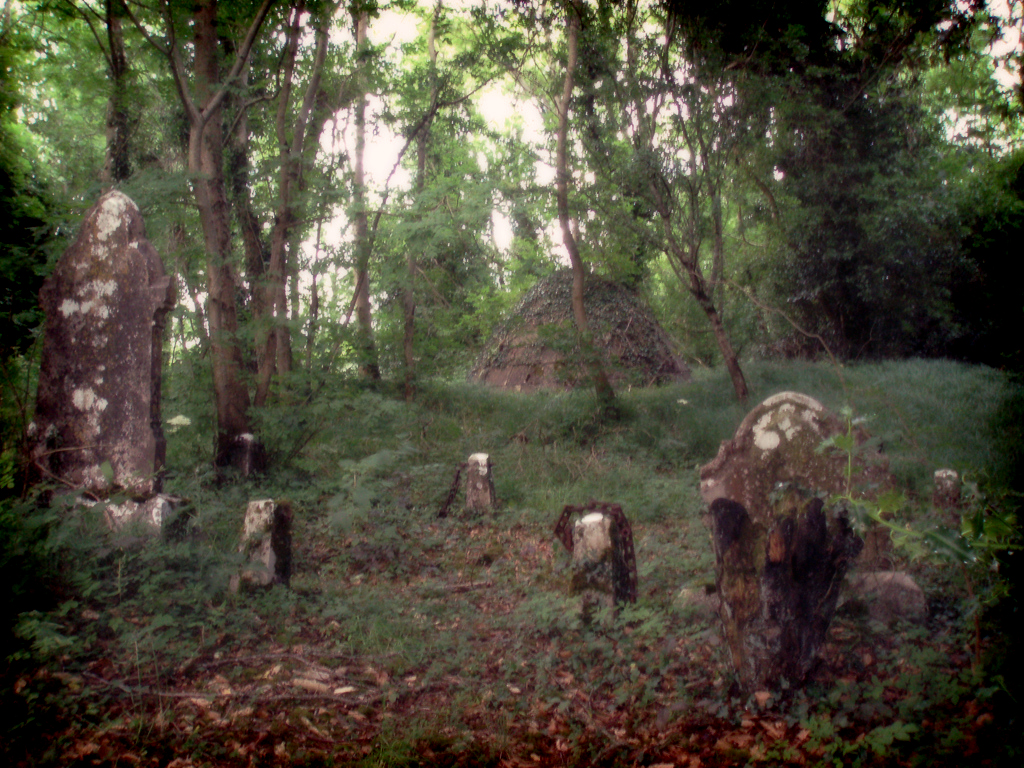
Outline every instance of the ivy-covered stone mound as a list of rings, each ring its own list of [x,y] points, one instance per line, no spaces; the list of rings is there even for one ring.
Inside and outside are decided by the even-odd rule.
[[[470,379],[501,388],[520,391],[571,388],[588,382],[587,362],[579,345],[571,309],[572,273],[564,268],[539,281],[524,297],[488,341],[470,374]],[[643,386],[690,379],[690,370],[674,350],[674,345],[649,308],[635,292],[620,284],[590,274],[587,279],[584,301],[597,353],[602,356],[613,384]]]

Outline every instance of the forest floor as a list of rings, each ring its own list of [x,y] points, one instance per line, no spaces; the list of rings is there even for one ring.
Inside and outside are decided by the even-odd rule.
[[[375,398],[350,416],[360,449],[320,446],[316,462],[328,454],[342,479],[332,486],[310,465],[291,476],[218,488],[193,496],[195,531],[183,542],[139,546],[123,542],[91,550],[87,578],[50,611],[21,616],[20,636],[33,638],[34,655],[20,659],[4,697],[13,708],[3,753],[11,765],[151,766],[362,765],[514,766],[561,765],[724,766],[739,765],[1014,765],[1021,764],[1020,710],[996,674],[1008,651],[1000,625],[973,619],[981,582],[966,583],[957,567],[893,556],[892,566],[912,572],[930,599],[926,622],[882,624],[842,608],[833,623],[817,670],[805,687],[738,693],[717,619],[680,598],[680,589],[713,583],[711,544],[696,491],[695,463],[666,461],[685,436],[666,427],[659,410],[695,394],[673,390],[637,401],[632,423],[580,440],[546,439],[523,414],[554,429],[533,400],[498,427],[454,401],[444,413],[427,405],[411,414]],[[569,556],[551,534],[562,504],[590,498],[621,502],[632,522],[639,577],[639,601],[584,621],[567,591]],[[295,569],[290,586],[234,595],[223,588],[238,564],[226,542],[237,535],[237,522],[223,522],[221,512],[264,494],[290,497],[295,513]],[[436,516],[457,460],[484,435],[494,445],[500,504],[491,514]],[[903,443],[931,450],[920,435]],[[646,453],[629,436],[642,430]],[[578,418],[562,433],[581,434]]]

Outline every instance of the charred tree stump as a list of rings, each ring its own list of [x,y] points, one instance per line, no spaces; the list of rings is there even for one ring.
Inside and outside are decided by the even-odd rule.
[[[755,523],[742,505],[727,499],[717,499],[711,504],[717,585],[721,600],[720,614],[735,669],[743,688],[757,690],[778,685],[783,679],[794,686],[802,684],[813,669],[837,604],[841,585],[849,564],[864,546],[844,516],[826,513],[819,498],[806,498],[794,489],[775,502],[765,525]]]

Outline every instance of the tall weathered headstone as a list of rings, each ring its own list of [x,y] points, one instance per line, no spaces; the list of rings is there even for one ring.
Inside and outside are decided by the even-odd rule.
[[[819,402],[801,393],[783,392],[770,397],[750,411],[737,430],[733,439],[722,443],[718,455],[700,470],[701,495],[708,504],[721,497],[741,504],[755,522],[762,523],[770,516],[770,496],[777,484],[791,482],[818,492],[843,493],[846,489],[847,456],[839,452],[823,452],[819,448],[826,439],[845,432],[848,425]],[[869,486],[884,487],[892,483],[884,455],[877,451],[856,453],[854,464],[853,487],[859,492]],[[867,440],[867,434],[858,429],[856,436],[859,445]]]
[[[150,496],[160,490],[160,473],[166,456],[160,416],[161,351],[165,318],[174,301],[170,282],[156,251],[147,239],[139,208],[122,192],[110,191],[87,213],[75,242],[68,248],[39,293],[46,319],[35,422],[37,444],[32,455],[41,472],[72,486],[102,494],[120,487],[137,496]]]

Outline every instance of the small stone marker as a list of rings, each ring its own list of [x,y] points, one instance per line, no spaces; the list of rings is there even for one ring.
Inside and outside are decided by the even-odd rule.
[[[87,213],[75,242],[66,251],[39,293],[46,317],[34,429],[37,441],[32,458],[43,475],[103,496],[119,487],[138,497],[148,497],[160,491],[165,445],[160,416],[161,350],[165,317],[172,304],[172,286],[156,251],[146,238],[144,223],[137,206],[120,191],[110,191]]]
[[[288,503],[278,503],[271,499],[249,501],[245,517],[243,535],[238,551],[244,553],[249,564],[239,577],[234,577],[231,582],[231,591],[237,591],[241,581],[257,586],[268,586],[275,583],[288,585],[292,571],[291,534],[292,511]]]
[[[581,507],[565,506],[554,533],[572,555],[572,577],[570,590],[573,595],[582,595],[584,618],[588,617],[591,609],[596,606],[611,606],[627,602],[635,602],[637,598],[637,575],[631,527],[620,506],[595,502]],[[582,517],[569,526],[573,516],[581,513]]]
[[[466,511],[484,511],[492,509],[496,501],[496,496],[493,481],[492,464],[487,453],[474,453],[468,457],[466,468]]]
[[[820,499],[806,498],[791,488],[770,509],[770,517],[761,523],[753,518],[739,502],[719,498],[712,503],[713,539],[716,561],[716,582],[721,601],[720,614],[735,669],[742,685],[750,691],[775,687],[784,677],[792,686],[803,683],[816,664],[817,651],[823,642],[835,610],[846,569],[863,545],[843,516],[827,514]]]
[[[933,506],[938,509],[955,511],[960,506],[961,498],[961,485],[958,473],[951,469],[939,469],[934,472],[934,488],[932,502]]]
[[[160,535],[164,530],[164,526],[174,515],[174,500],[162,494],[158,494],[140,502],[129,499],[117,504],[108,504],[104,512],[105,520],[108,528],[113,531],[122,531],[134,529],[153,535]]]

